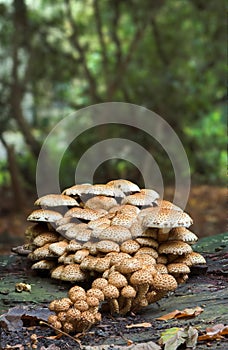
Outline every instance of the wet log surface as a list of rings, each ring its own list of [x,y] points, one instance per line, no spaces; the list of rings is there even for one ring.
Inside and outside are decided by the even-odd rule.
[[[119,345],[127,345],[128,339],[135,344],[152,341],[157,342],[163,330],[173,327],[183,327],[190,325],[197,327],[199,332],[204,330],[209,326],[217,324],[227,324],[228,306],[228,234],[222,234],[201,239],[193,249],[203,254],[207,261],[208,268],[202,267],[194,268],[187,282],[179,287],[175,293],[144,309],[139,314],[122,317],[118,316],[114,317],[104,313],[101,323],[94,327],[81,338],[81,343],[84,349],[92,349],[99,345],[108,345],[104,349],[114,349]],[[36,334],[38,338],[37,349],[45,349],[52,345],[54,349],[79,349],[78,343],[64,335],[58,339],[53,339],[55,332],[47,326],[40,326],[39,321],[34,315],[46,320],[48,313],[47,305],[52,299],[64,297],[71,285],[67,283],[60,283],[45,276],[38,275],[30,269],[31,264],[24,257],[13,255],[0,257],[0,315],[6,313],[15,306],[21,317],[15,319],[15,315],[8,320],[10,325],[14,319],[15,323],[10,330],[3,323],[0,330],[0,349],[30,349],[32,344],[31,335]],[[167,321],[158,321],[157,318],[176,309],[193,308],[197,306],[203,307],[204,311],[196,317],[187,319],[174,319]],[[212,341],[210,347],[206,341],[197,343],[197,349],[228,349],[227,340],[225,338],[218,341]],[[24,282],[31,285],[31,292],[15,293],[15,284],[19,282]],[[126,325],[149,322],[151,327],[127,328]],[[22,347],[13,347],[18,344]],[[24,307],[24,311],[19,310]]]

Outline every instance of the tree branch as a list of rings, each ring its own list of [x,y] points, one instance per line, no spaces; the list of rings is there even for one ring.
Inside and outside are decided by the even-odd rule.
[[[151,24],[154,38],[157,49],[157,51],[163,64],[166,66],[169,65],[169,60],[166,55],[162,45],[162,42],[159,30],[156,22],[154,17],[152,16],[151,20]]]
[[[95,80],[90,71],[88,67],[88,66],[84,49],[82,45],[81,45],[79,41],[78,36],[79,35],[77,26],[73,18],[71,10],[70,1],[71,0],[65,0],[66,7],[67,13],[73,32],[73,34],[70,39],[71,43],[73,46],[78,52],[81,60],[85,75],[88,81],[89,85],[89,91],[93,102],[97,102],[101,100],[97,93],[97,88]]]

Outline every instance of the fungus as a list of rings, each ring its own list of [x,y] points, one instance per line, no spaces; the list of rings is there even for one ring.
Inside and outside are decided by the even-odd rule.
[[[148,292],[150,285],[152,285],[153,281],[153,278],[152,273],[145,268],[143,268],[133,273],[130,278],[130,284],[134,286],[137,290],[137,295],[135,300],[134,301],[136,306],[142,299],[146,298],[145,297],[147,292]]]
[[[132,273],[140,269],[141,269],[141,263],[138,259],[134,258],[125,258],[119,263],[121,264],[116,265],[116,270],[123,274],[127,274]]]
[[[127,286],[128,282],[125,276],[119,272],[117,271],[113,271],[115,272],[110,273],[108,277],[108,283],[112,285],[113,285],[119,289],[123,287]]]
[[[186,264],[182,263],[172,263],[167,265],[168,273],[172,274],[174,277],[178,277],[181,274],[186,274],[190,273],[190,269],[189,268]]]
[[[136,238],[136,243],[137,241],[140,245],[141,246],[151,247],[156,249],[156,247],[157,249],[159,244],[158,243],[155,239],[148,237],[140,237]]]
[[[123,242],[120,247],[120,250],[125,253],[132,254],[138,251],[140,247],[140,244],[135,240],[128,240],[124,242]]]
[[[127,196],[121,201],[121,204],[129,204],[137,206],[152,206],[159,197],[158,193],[152,190],[150,191],[152,192],[146,192],[142,190],[140,192]]]
[[[80,300],[86,300],[86,294],[85,290],[81,287],[76,285],[77,286],[72,287],[68,292],[68,296],[71,300],[73,303],[77,300],[79,299]]]
[[[85,203],[85,208],[88,208],[96,210],[101,209],[103,209],[107,211],[116,205],[117,205],[117,202],[115,198],[98,195],[98,196],[88,199]]]
[[[53,253],[58,256],[61,256],[66,250],[67,245],[68,247],[68,242],[66,241],[58,241],[60,242],[51,243],[49,246],[49,251]]]
[[[109,305],[111,314],[115,313],[119,313],[119,306],[117,298],[119,297],[119,292],[118,288],[113,285],[109,284],[105,286],[102,291],[103,291],[106,300],[107,299],[109,301]]]
[[[186,243],[181,241],[167,241],[169,242],[161,243],[159,246],[158,250],[159,254],[167,254],[180,255],[190,253],[192,252],[192,248]]]
[[[81,249],[76,252],[75,251],[74,257],[74,261],[75,263],[79,263],[80,264],[82,262],[84,258],[88,256],[90,252],[89,251],[89,250],[84,248],[82,249]]]
[[[79,206],[79,205],[75,199],[66,195],[60,194],[48,194],[37,199],[34,204],[37,205],[47,207],[70,206]]]
[[[194,244],[198,239],[198,237],[192,232],[186,228],[184,227],[179,227],[172,229],[169,233],[168,241],[169,240],[181,240],[189,244]]]
[[[130,311],[132,306],[132,302],[133,300],[136,296],[136,291],[132,286],[128,285],[127,285],[123,287],[121,291],[121,297],[123,297],[123,301],[122,304],[124,305],[120,310],[120,314],[122,314],[124,315]]]
[[[140,190],[140,189],[137,185],[132,182],[128,180],[122,179],[116,179],[118,180],[113,180],[109,181],[106,185],[108,186],[112,186],[119,189],[126,194],[134,192],[139,192]]]
[[[53,223],[59,220],[63,217],[62,214],[56,211],[45,209],[37,209],[39,210],[35,210],[28,216],[27,220],[30,221],[37,221]]]
[[[50,270],[54,268],[56,264],[56,262],[55,261],[47,260],[43,259],[45,260],[40,260],[32,265],[31,268],[36,270],[37,269]]]
[[[99,237],[100,240],[110,240],[116,242],[121,243],[129,239],[131,239],[131,234],[129,230],[125,227],[120,226],[116,225],[111,225],[113,226],[110,226],[100,232]]]
[[[176,279],[172,276],[168,274],[162,274],[158,272],[157,274],[153,276],[153,286],[155,289],[155,290],[167,292],[169,291],[173,291],[177,288],[177,284]]]
[[[81,270],[79,265],[75,264],[71,264],[65,266],[61,274],[61,280],[73,282],[81,282],[85,280],[87,276],[85,272]]]
[[[103,253],[115,252],[119,252],[120,249],[118,244],[116,242],[109,240],[104,240],[106,239],[102,240],[96,244],[96,246],[97,250]]]
[[[99,278],[95,279],[92,283],[92,288],[99,289],[103,292],[103,289],[108,285],[108,281],[106,279],[102,278]]]

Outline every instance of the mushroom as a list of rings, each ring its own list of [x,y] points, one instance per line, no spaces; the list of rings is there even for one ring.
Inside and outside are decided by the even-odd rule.
[[[87,189],[93,185],[90,184],[79,184],[72,186],[64,190],[62,193],[66,195],[73,196],[79,196],[79,197],[83,195],[84,193],[85,195],[87,190],[89,190]]]
[[[96,247],[98,251],[104,253],[115,252],[119,252],[120,249],[118,244],[116,242],[109,240],[102,240],[96,244]]]
[[[85,208],[88,208],[96,210],[101,209],[103,209],[107,211],[118,204],[115,198],[111,197],[101,196],[103,195],[98,195],[98,196],[88,199],[85,203]]]
[[[110,240],[116,242],[121,243],[129,239],[131,239],[131,234],[129,230],[125,227],[120,226],[116,225],[112,225],[103,230],[99,233],[99,239],[102,240]]]
[[[159,246],[158,250],[159,254],[165,254],[180,255],[190,253],[192,252],[192,248],[187,243],[180,241],[166,241],[168,242],[161,243]]]
[[[91,234],[92,231],[89,229],[87,224],[83,223],[74,224],[68,228],[66,232],[63,234],[65,238],[69,239],[70,240],[74,239],[80,242],[86,242],[90,240]]]
[[[142,190],[140,192],[127,196],[121,201],[121,204],[129,204],[142,207],[145,206],[152,206],[159,197],[159,194],[151,189],[150,192],[147,192]]]
[[[128,285],[127,285],[123,287],[121,291],[121,297],[123,297],[123,305],[124,305],[120,310],[120,314],[122,314],[124,315],[130,311],[132,306],[132,302],[133,300],[136,296],[136,291],[132,286]]]
[[[179,277],[179,275],[186,274],[190,273],[190,269],[189,268],[186,264],[182,263],[171,263],[167,265],[168,273],[169,273],[175,277]]]
[[[158,199],[157,202],[158,207],[165,209],[170,209],[182,212],[184,211],[179,207],[171,202],[170,202],[166,200]]]
[[[86,300],[86,294],[85,290],[81,287],[76,285],[77,286],[72,287],[68,292],[68,296],[73,303],[75,303],[76,300]]]
[[[136,271],[141,269],[141,262],[136,258],[125,258],[119,263],[121,264],[116,265],[116,270],[125,275],[126,274],[132,273]]]
[[[135,253],[139,250],[140,246],[140,244],[135,240],[128,240],[124,242],[123,242],[120,247],[120,250],[125,253],[131,254]]]
[[[141,246],[151,247],[157,249],[159,244],[158,243],[155,239],[148,237],[149,238],[145,237],[140,237],[136,238],[136,243],[137,241],[140,245]]]
[[[58,256],[61,256],[65,252],[68,245],[68,242],[66,241],[58,241],[60,242],[51,243],[49,246],[49,251],[53,253]]]
[[[50,243],[47,243],[41,247],[37,248],[32,252],[28,255],[28,258],[32,260],[41,260],[49,258],[53,258],[57,256],[53,253],[55,252],[50,251],[49,246],[50,248]]]
[[[73,282],[80,282],[85,281],[85,280],[87,276],[85,272],[81,270],[79,265],[75,264],[71,264],[65,266],[61,274],[61,280]]]
[[[73,207],[73,208],[69,210],[65,213],[64,217],[68,217],[75,218],[88,221],[97,219],[107,214],[107,211],[103,209],[98,209],[96,210],[88,208]]]
[[[115,187],[111,185],[100,184],[96,184],[92,186],[91,186],[86,190],[86,194],[95,195],[101,195],[113,197],[118,197],[122,198],[124,197],[124,193],[118,188]]]
[[[39,246],[40,247],[48,243],[53,243],[58,241],[59,239],[59,235],[57,233],[53,232],[44,232],[42,233],[41,233],[37,236],[34,238],[33,243],[35,246]]]
[[[124,287],[128,285],[128,282],[125,276],[119,272],[117,271],[113,271],[115,272],[110,273],[108,277],[108,283],[112,285],[113,285],[119,289]]]
[[[50,270],[54,268],[56,264],[56,262],[51,260],[47,260],[43,259],[45,260],[40,260],[31,266],[31,268],[36,270],[37,269],[46,270]]]
[[[153,286],[155,290],[166,292],[170,291],[174,291],[177,287],[177,283],[175,278],[169,274],[162,274],[158,272],[158,273],[153,276]]]
[[[88,249],[82,248],[84,249],[81,249],[76,252],[75,251],[74,257],[74,261],[75,263],[79,263],[79,264],[83,261],[85,257],[87,257],[90,253]]]
[[[108,285],[108,281],[106,279],[102,278],[99,278],[95,279],[92,283],[92,288],[99,289],[103,292],[103,289]]]
[[[184,227],[176,227],[178,228],[173,228],[169,233],[169,234],[168,240],[181,240],[191,245],[195,243],[198,239],[198,237],[192,232],[186,228]]]
[[[37,221],[53,223],[59,220],[63,217],[62,214],[56,211],[45,209],[37,209],[39,210],[35,210],[28,216],[27,220],[30,221]]]
[[[106,185],[108,186],[112,186],[119,189],[126,194],[128,194],[134,192],[139,192],[140,190],[140,189],[137,185],[132,182],[128,180],[122,179],[116,179],[118,180],[113,180],[109,181]]]
[[[119,297],[119,292],[118,288],[113,285],[109,284],[105,286],[102,291],[103,291],[105,298],[105,299],[109,301],[109,305],[111,314],[115,313],[119,313],[119,306],[117,298]]]
[[[130,278],[130,284],[134,286],[137,290],[137,295],[135,300],[134,301],[135,305],[140,304],[141,300],[145,298],[150,286],[152,285],[153,281],[153,277],[152,273],[145,268],[143,268],[133,273],[132,274]]]
[[[67,206],[79,206],[79,205],[75,199],[66,195],[60,194],[48,194],[37,199],[34,204],[46,207],[50,207]]]
[[[136,252],[135,257],[138,255],[145,254],[151,255],[152,257],[156,259],[158,257],[158,253],[157,252],[154,248],[148,247],[142,247]]]

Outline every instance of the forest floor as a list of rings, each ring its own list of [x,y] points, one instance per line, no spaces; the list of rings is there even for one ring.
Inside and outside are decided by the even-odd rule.
[[[227,231],[227,214],[226,209],[227,201],[226,203],[227,188],[215,187],[204,185],[206,186],[192,186],[186,210],[190,214],[193,219],[194,223],[190,230],[195,232],[199,238],[213,235]],[[33,203],[36,198],[28,198],[26,201],[27,205],[20,212],[12,208],[12,204],[15,204],[13,199],[6,196],[8,195],[4,192],[0,193],[2,210],[0,217],[0,255],[6,255],[10,253],[11,247],[23,244],[24,240],[24,233],[26,228],[30,225],[26,220],[27,217],[33,208]],[[171,200],[173,191],[172,187],[165,190],[165,199]]]

